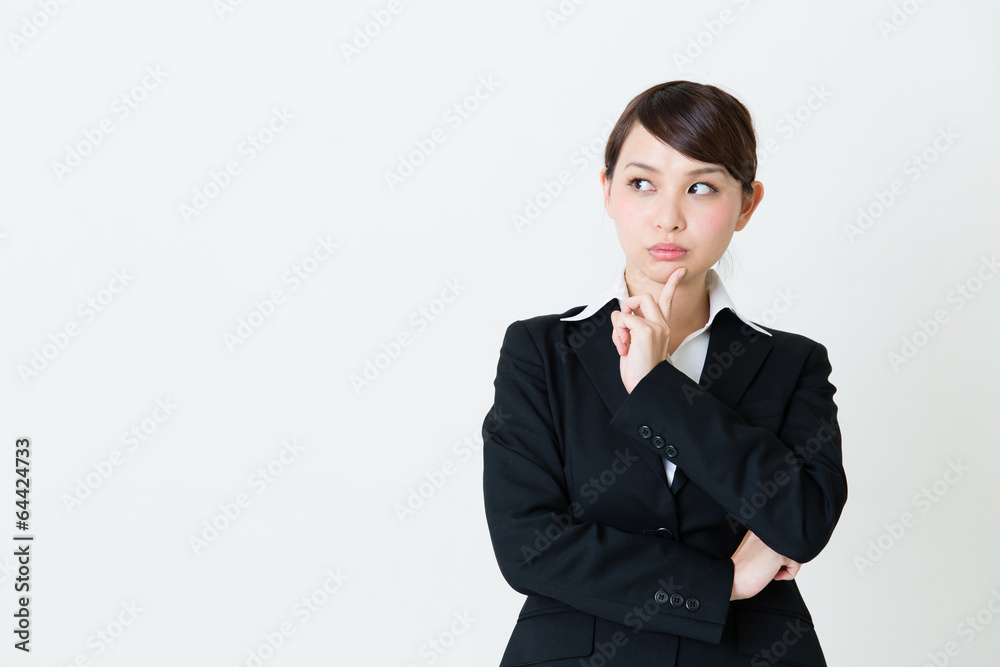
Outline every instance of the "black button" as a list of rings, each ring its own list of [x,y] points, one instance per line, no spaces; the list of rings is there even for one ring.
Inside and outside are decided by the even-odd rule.
[[[667,602],[668,596],[666,592],[662,590],[655,592],[654,599],[659,604],[663,604]]]
[[[674,535],[670,529],[663,527],[656,529],[656,534],[662,537],[673,539]]]
[[[652,429],[649,427],[644,425],[639,428],[639,433],[642,438],[647,439],[651,437],[653,433]]]
[[[662,437],[658,435],[652,438],[652,443],[657,449],[661,449],[666,445],[666,441]]]
[[[688,598],[685,605],[687,609],[691,611],[697,611],[700,607],[700,601],[696,598],[692,597]]]
[[[683,605],[685,601],[683,596],[679,594],[672,594],[669,599],[671,606],[675,607],[679,607]]]
[[[678,451],[676,447],[672,445],[668,445],[665,450],[665,454],[667,458],[674,458],[678,455]]]

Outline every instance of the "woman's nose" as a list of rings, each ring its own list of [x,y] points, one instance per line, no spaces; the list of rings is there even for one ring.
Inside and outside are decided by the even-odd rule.
[[[657,226],[666,231],[670,231],[683,229],[686,225],[685,220],[685,213],[681,205],[678,201],[665,197],[660,203],[655,219]]]

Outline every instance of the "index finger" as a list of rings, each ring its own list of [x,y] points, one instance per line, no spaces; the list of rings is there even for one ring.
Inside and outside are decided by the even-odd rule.
[[[665,319],[670,322],[670,311],[673,297],[675,293],[677,285],[686,273],[686,267],[679,267],[671,273],[660,294],[658,300],[658,304]]]

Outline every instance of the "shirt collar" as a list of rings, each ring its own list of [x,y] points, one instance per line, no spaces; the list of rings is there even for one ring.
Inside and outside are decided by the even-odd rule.
[[[717,314],[723,309],[728,308],[741,320],[749,326],[765,334],[771,336],[770,332],[755,324],[741,314],[734,304],[717,272],[713,269],[709,269],[706,274],[706,286],[708,293],[710,305],[710,314],[706,328],[713,322]],[[624,277],[624,265],[620,265],[620,269],[616,273],[615,279],[596,296],[594,300],[590,301],[582,312],[574,316],[560,318],[561,321],[580,321],[588,318],[601,309],[612,299],[617,299],[619,310],[624,299],[629,297]]]

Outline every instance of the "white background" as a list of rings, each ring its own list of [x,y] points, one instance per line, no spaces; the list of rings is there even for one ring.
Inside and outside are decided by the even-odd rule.
[[[984,261],[998,254],[998,4],[986,1],[868,2],[611,2],[557,3],[403,2],[384,28],[371,21],[389,3],[245,2],[226,12],[207,0],[155,4],[118,1],[54,3],[10,0],[0,13],[0,351],[0,462],[0,600],[3,665],[249,665],[262,646],[266,665],[497,665],[523,598],[508,587],[497,569],[483,515],[480,440],[504,328],[513,320],[571,309],[606,284],[621,252],[598,187],[606,129],[633,96],[662,80],[685,79],[722,86],[749,106],[758,131],[764,201],[729,249],[737,262],[725,282],[737,305],[756,321],[822,341],[833,364],[850,497],[832,542],[797,577],[830,665],[924,665],[935,653],[949,665],[993,665],[1000,646],[1000,577],[997,571],[996,342],[1000,280]],[[32,653],[14,651],[14,439],[31,438]],[[442,141],[394,188],[385,179],[439,128]],[[411,515],[398,512],[435,472],[444,480]],[[552,201],[538,195],[565,169],[573,181]],[[251,314],[276,289],[283,299],[266,317]],[[223,188],[209,186],[230,160],[240,168]],[[265,643],[285,622],[293,631],[274,653]],[[343,50],[370,22],[368,44],[349,56]],[[460,124],[445,114],[478,91]],[[264,132],[277,110],[293,117],[277,133]],[[221,513],[242,494],[251,501],[231,520]],[[271,141],[250,158],[248,135]],[[861,207],[877,213],[852,235]],[[296,265],[313,271],[299,285],[289,276]],[[547,204],[521,228],[531,200]],[[979,613],[983,627],[969,633],[966,619]],[[245,340],[226,343],[249,318]],[[104,118],[114,130],[91,142]],[[968,470],[944,482],[951,463]],[[892,531],[908,511],[913,525]],[[377,361],[369,383],[354,384]],[[257,470],[279,471],[263,484]],[[135,427],[144,440],[122,440]]]

